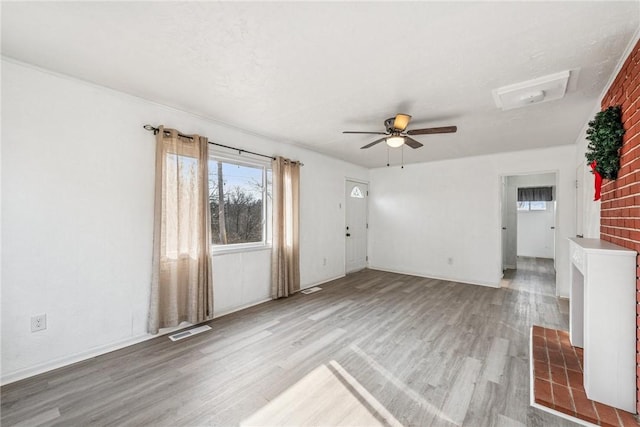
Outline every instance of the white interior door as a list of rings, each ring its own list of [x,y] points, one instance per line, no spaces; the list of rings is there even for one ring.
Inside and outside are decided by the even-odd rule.
[[[346,261],[346,273],[352,272],[364,269],[367,264],[367,211],[368,185],[364,183],[346,180],[346,219],[345,223]]]
[[[553,210],[553,218],[552,223],[549,228],[552,230],[552,239],[551,243],[552,247],[552,252],[554,263],[554,269],[558,270],[557,269],[556,245],[556,240],[557,236],[556,234],[557,214],[557,203],[555,200],[550,203]]]
[[[583,211],[584,213],[584,177],[585,163],[583,162],[576,168],[576,232],[576,236],[583,236],[584,220]]]
[[[508,269],[517,269],[517,247],[518,237],[517,232],[518,228],[517,207],[517,192],[512,175],[506,178],[506,195],[504,199],[505,203],[505,212],[506,222],[504,226],[506,227],[505,233],[506,245],[505,268]]]
[[[517,229],[518,240],[517,241],[517,254],[518,256],[554,259],[555,229],[555,201],[547,201],[543,209],[538,203],[537,208],[518,212]],[[531,202],[532,206],[537,202]]]
[[[506,205],[507,207],[506,198],[507,191],[506,186],[506,177],[502,176],[501,179],[501,195],[500,199],[501,213],[501,240],[502,260],[501,265],[503,273],[507,268],[507,212]]]

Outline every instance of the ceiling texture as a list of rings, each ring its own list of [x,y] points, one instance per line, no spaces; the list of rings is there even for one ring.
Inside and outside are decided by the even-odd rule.
[[[408,128],[457,125],[458,133],[415,136],[425,146],[416,150],[404,147],[405,164],[575,143],[623,53],[638,30],[640,19],[639,1],[551,2],[105,2],[2,2],[2,55],[193,113],[236,128],[303,147],[367,167],[386,166],[388,149],[384,143],[362,151],[360,147],[378,138],[374,135],[342,135],[343,130],[384,131],[383,121],[399,112],[414,116]],[[562,99],[504,111],[495,106],[491,90],[566,70],[573,70],[566,95]],[[401,149],[390,149],[392,162],[400,158]],[[224,141],[241,146],[242,141]]]

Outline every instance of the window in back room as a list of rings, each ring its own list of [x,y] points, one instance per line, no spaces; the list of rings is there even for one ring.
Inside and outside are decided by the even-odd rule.
[[[547,208],[547,202],[543,201],[517,201],[517,211],[545,211]]]

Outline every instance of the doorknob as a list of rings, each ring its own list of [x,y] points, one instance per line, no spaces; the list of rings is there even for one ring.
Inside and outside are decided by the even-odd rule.
[[[502,230],[506,230],[507,228],[506,227],[502,227]]]
[[[553,226],[549,228],[553,229],[552,230],[556,228]]]
[[[349,237],[352,235],[350,233],[346,233],[346,236]]]

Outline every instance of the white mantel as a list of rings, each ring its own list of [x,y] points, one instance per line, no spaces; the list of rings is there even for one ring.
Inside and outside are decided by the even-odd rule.
[[[634,413],[636,412],[636,295],[636,252],[599,239],[570,238],[570,338],[572,345],[584,348],[584,385],[587,395],[590,399]]]

